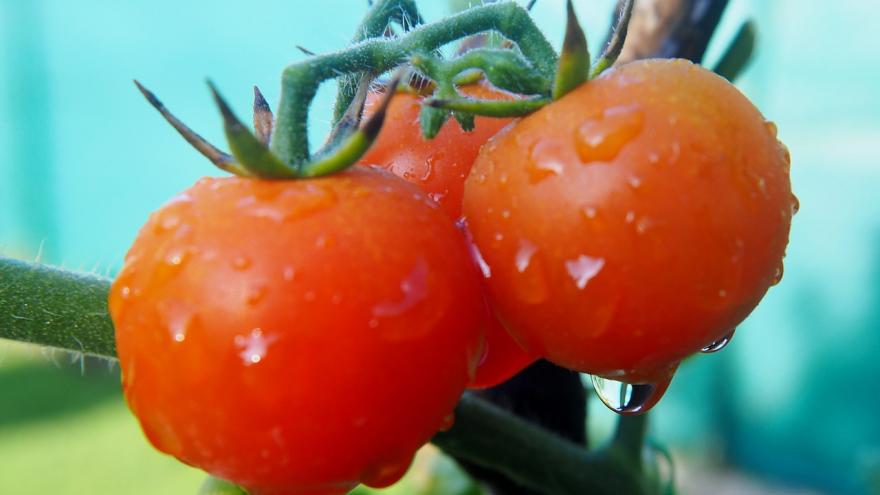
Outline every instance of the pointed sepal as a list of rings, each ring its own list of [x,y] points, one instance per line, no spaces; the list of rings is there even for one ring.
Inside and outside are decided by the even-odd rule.
[[[621,8],[620,14],[613,28],[611,37],[601,55],[597,58],[590,71],[590,79],[595,78],[603,72],[614,65],[623,50],[632,16],[634,4],[634,0],[625,0]]]
[[[553,99],[557,100],[588,80],[590,69],[590,55],[585,34],[578,20],[571,0],[567,1],[567,22],[565,39],[560,56],[552,93]]]
[[[295,176],[295,170],[284,163],[271,152],[268,147],[257,138],[234,114],[232,110],[213,84],[208,80],[209,87],[222,116],[224,121],[224,129],[232,154],[240,165],[252,175],[267,179],[278,179],[291,178]]]

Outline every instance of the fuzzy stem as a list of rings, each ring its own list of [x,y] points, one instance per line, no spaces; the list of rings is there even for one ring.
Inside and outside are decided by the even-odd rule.
[[[310,157],[307,129],[309,106],[321,82],[343,75],[370,71],[376,74],[386,72],[405,62],[411,54],[418,52],[430,52],[450,42],[481,32],[495,31],[517,43],[524,56],[533,63],[537,70],[550,80],[554,75],[557,56],[525,10],[514,3],[506,2],[477,7],[431,24],[421,26],[397,39],[369,39],[342,51],[313,58],[286,68],[282,76],[282,94],[278,110],[272,150],[284,163],[297,164],[308,162]],[[343,100],[336,103],[338,107],[347,108],[349,101]]]
[[[380,0],[370,9],[358,28],[350,44],[356,44],[365,40],[382,36],[392,22],[398,22],[405,30],[423,23],[423,19],[418,10],[414,0]],[[340,120],[357,92],[357,81],[363,74],[348,74],[341,77],[338,82],[337,99],[334,108],[334,116],[333,121],[334,125]]]
[[[113,327],[108,315],[107,298],[110,283],[108,279],[94,275],[77,273],[0,256],[0,338],[15,340],[107,357],[114,357],[116,352]]]

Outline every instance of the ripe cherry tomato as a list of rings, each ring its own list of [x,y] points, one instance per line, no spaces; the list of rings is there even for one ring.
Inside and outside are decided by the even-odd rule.
[[[419,189],[384,171],[359,167],[324,179],[267,182],[243,178],[203,179],[153,214],[138,236],[111,291],[110,310],[114,321],[125,396],[151,442],[160,450],[249,489],[252,494],[343,494],[361,482],[378,487],[392,484],[405,472],[415,451],[439,429],[452,423],[452,411],[480,358],[485,313],[478,273],[457,227]]]
[[[455,120],[450,120],[431,141],[422,138],[419,121],[422,97],[409,93],[400,92],[391,102],[383,128],[377,140],[358,164],[377,165],[419,186],[453,219],[461,217],[462,198],[465,179],[482,145],[490,138],[510,123],[512,119],[502,119],[477,117],[475,129],[466,133]],[[522,349],[510,336],[497,319],[492,317],[487,328],[485,353],[470,388],[485,388],[504,382],[537,359]],[[511,98],[509,94],[496,90],[485,82],[460,87],[462,93],[475,98],[489,99]],[[368,97],[366,113],[381,99],[374,93]]]
[[[567,368],[633,383],[662,381],[681,359],[725,337],[746,317],[780,276],[795,200],[790,188],[788,151],[777,141],[776,130],[735,87],[707,70],[679,59],[635,62],[610,71],[528,117],[484,146],[465,185],[464,212],[475,242],[492,273],[487,280],[492,303],[504,324],[529,350]]]

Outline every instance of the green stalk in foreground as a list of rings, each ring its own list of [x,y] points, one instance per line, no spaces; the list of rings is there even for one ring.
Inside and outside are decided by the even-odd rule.
[[[524,485],[551,495],[646,493],[637,459],[644,432],[643,418],[626,418],[629,427],[621,428],[610,446],[598,452],[588,452],[584,447],[565,440],[480,399],[466,394],[455,410],[456,421],[451,430],[436,434],[433,443],[448,453],[500,472]],[[82,274],[0,256],[0,338],[26,342],[111,358],[115,357],[114,331],[106,303],[111,280],[94,275]],[[234,493],[233,488],[212,481],[207,484],[206,493]]]

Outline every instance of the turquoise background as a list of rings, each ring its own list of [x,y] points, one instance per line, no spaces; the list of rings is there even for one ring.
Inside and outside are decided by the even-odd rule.
[[[880,138],[880,70],[876,46],[880,2],[863,1],[733,0],[708,58],[711,63],[742,20],[754,16],[761,31],[757,57],[739,84],[778,129],[793,153],[792,180],[802,207],[794,222],[783,282],[771,291],[724,352],[686,362],[654,416],[653,435],[675,452],[689,471],[719,473],[735,468],[774,486],[804,487],[823,493],[876,493],[880,486],[880,360],[880,203],[876,194],[880,170],[876,151]],[[181,118],[213,142],[223,143],[219,119],[203,82],[209,75],[242,117],[249,111],[252,84],[260,85],[270,102],[277,101],[280,69],[302,57],[295,44],[321,53],[345,46],[367,5],[360,0],[212,2],[206,1],[0,0],[0,252],[70,267],[112,273],[148,212],[213,169],[181,140],[142,99],[130,81],[136,77],[156,92]],[[201,476],[151,451],[126,413],[104,366],[91,362],[85,375],[57,370],[41,352],[0,346],[0,493],[193,493]],[[605,37],[612,0],[580,0],[575,3],[595,46]],[[557,46],[562,39],[563,0],[538,0],[535,19]],[[314,140],[327,129],[333,87],[326,84],[313,108]],[[592,430],[601,437],[614,418],[595,403]],[[447,12],[447,2],[421,1],[423,13],[431,20]],[[92,402],[72,399],[82,388],[97,387]]]

